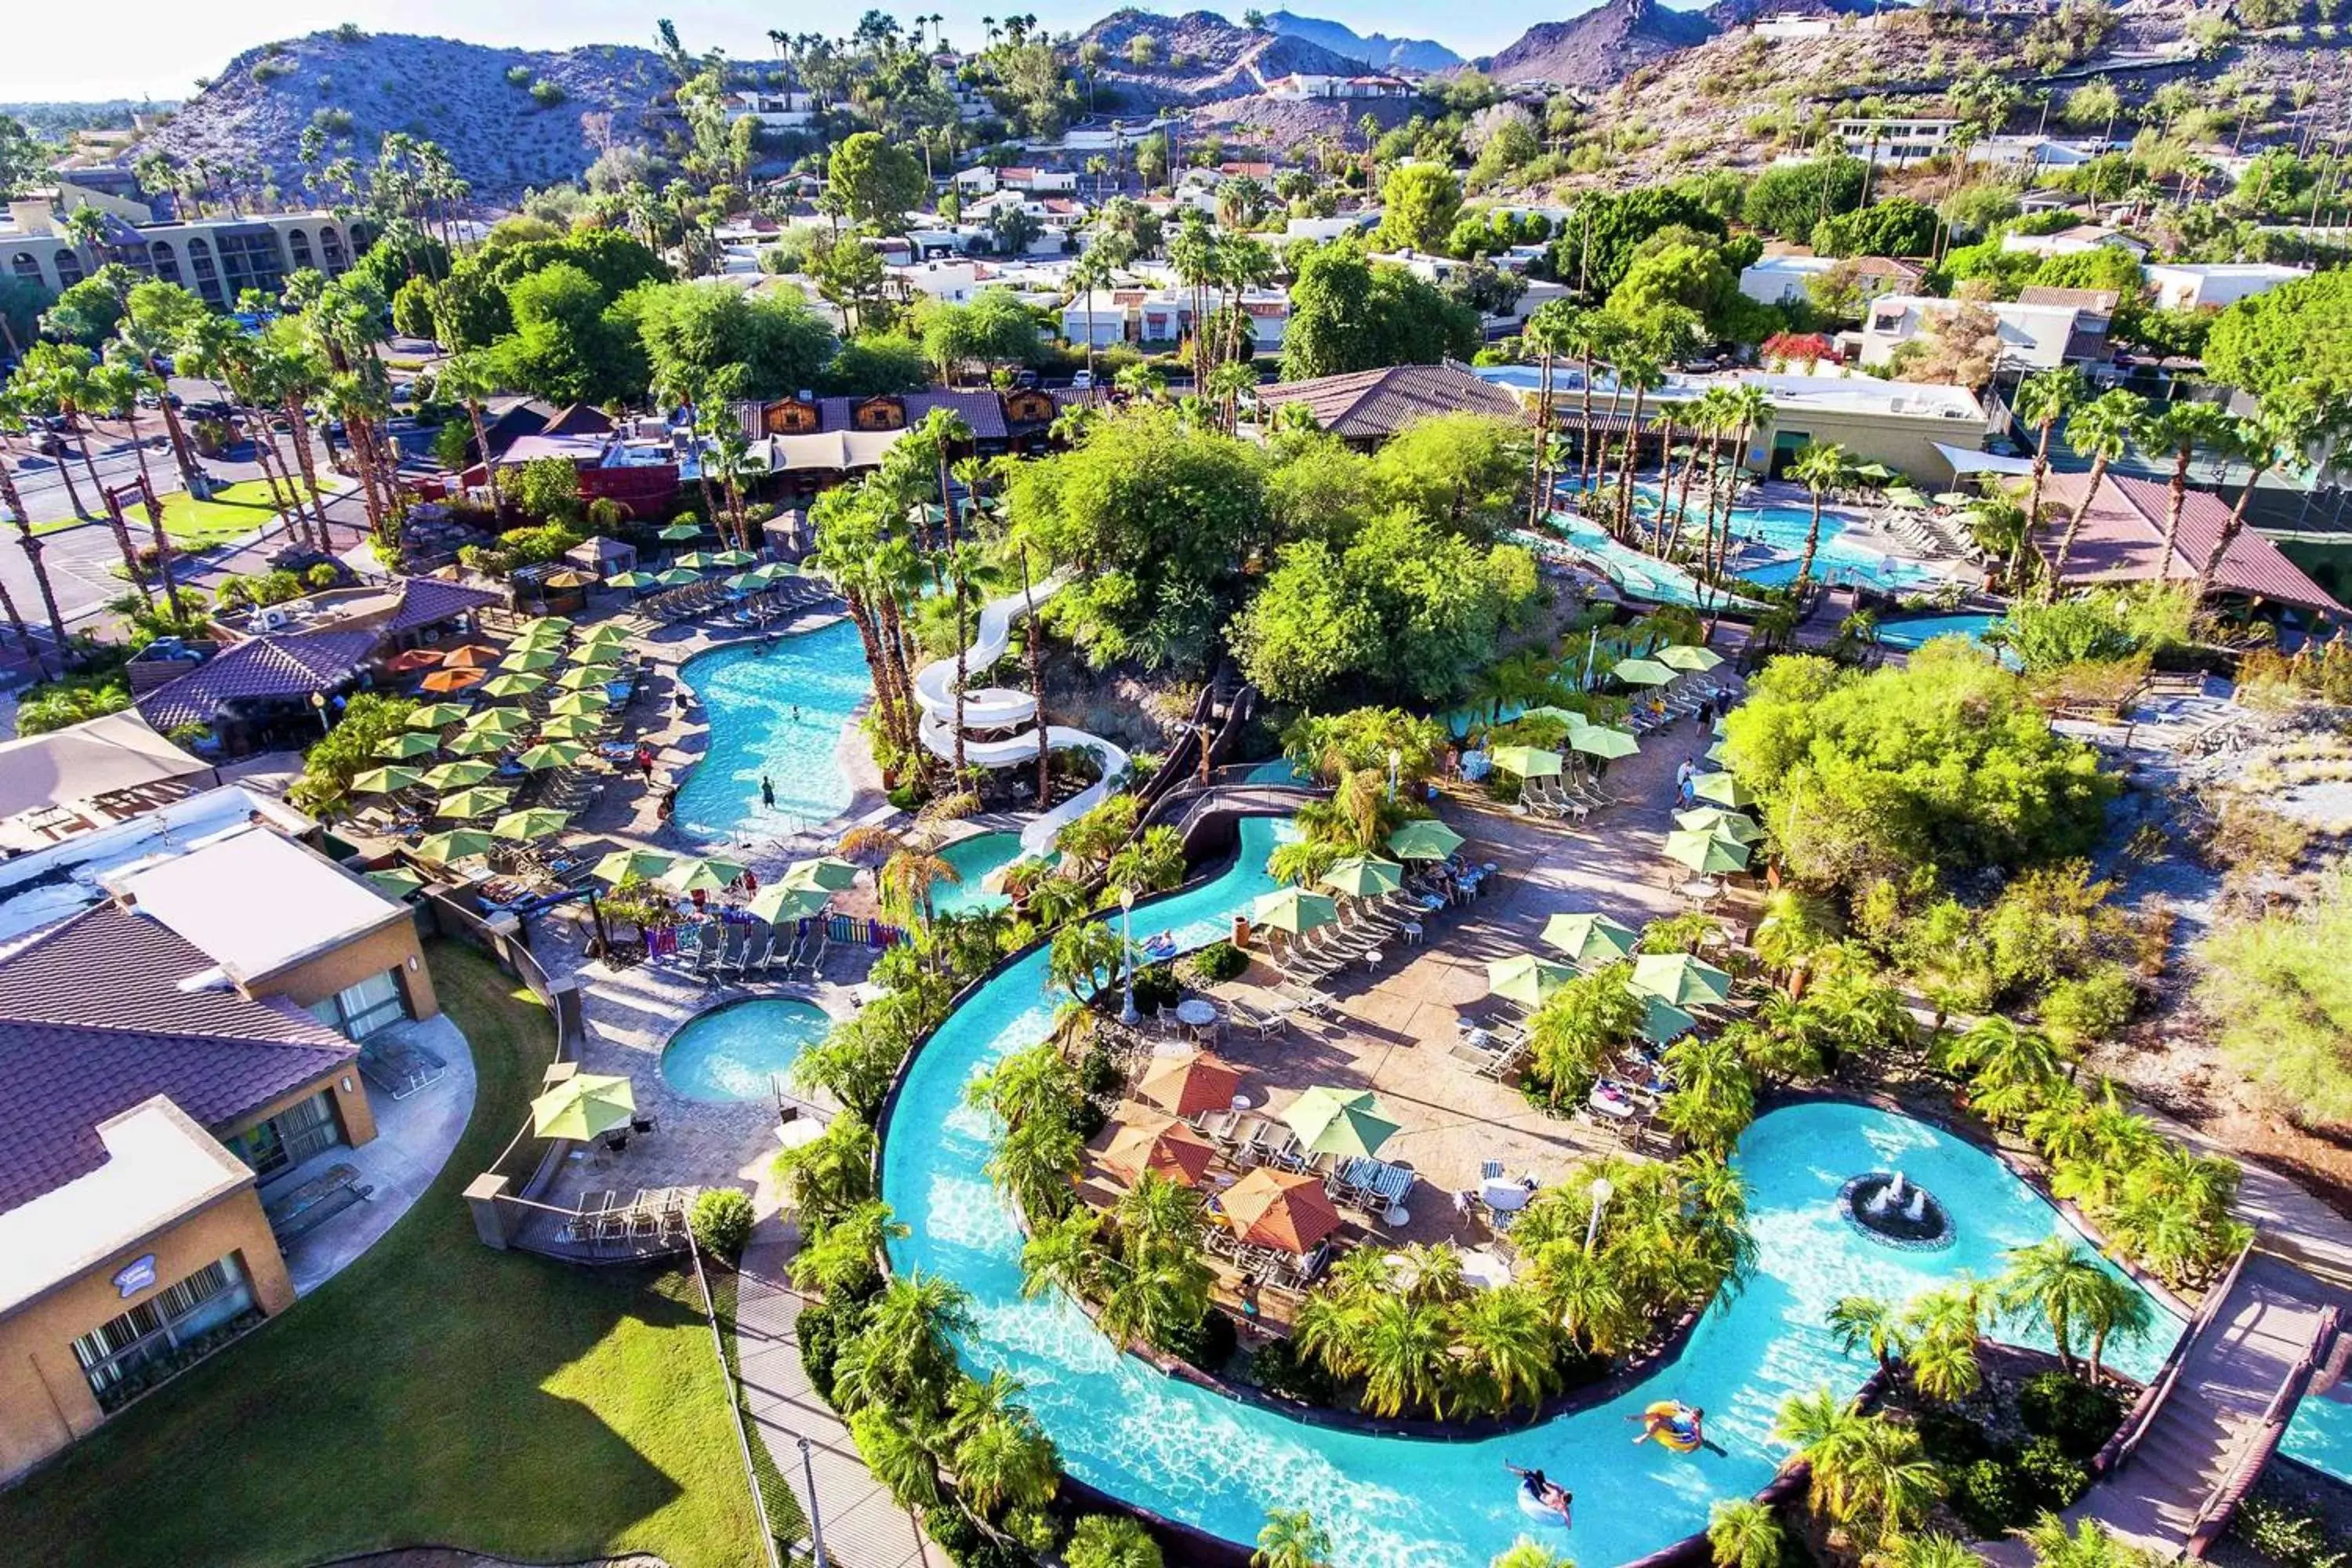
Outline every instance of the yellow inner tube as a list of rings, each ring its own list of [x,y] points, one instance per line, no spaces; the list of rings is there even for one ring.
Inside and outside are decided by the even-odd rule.
[[[1662,1446],[1674,1452],[1687,1453],[1698,1448],[1701,1441],[1696,1431],[1672,1425],[1663,1425],[1652,1428],[1650,1435]],[[1670,1424],[1684,1420],[1687,1414],[1684,1406],[1675,1401],[1654,1403],[1644,1410],[1644,1415]]]

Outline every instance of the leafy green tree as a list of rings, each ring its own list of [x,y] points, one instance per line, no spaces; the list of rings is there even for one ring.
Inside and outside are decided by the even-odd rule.
[[[1277,1510],[1270,1511],[1251,1559],[1253,1568],[1329,1568],[1331,1547],[1328,1535],[1306,1510]]]
[[[13,116],[0,115],[0,200],[23,195],[46,174],[52,152],[28,130],[22,121]]]
[[[1434,252],[1446,243],[1461,207],[1461,184],[1449,168],[1434,163],[1413,163],[1391,169],[1383,183],[1381,194],[1382,217],[1377,237],[1386,248]]]
[[[1158,1544],[1139,1522],[1125,1515],[1088,1514],[1078,1520],[1063,1555],[1068,1568],[1162,1568],[1164,1558]]]
[[[814,388],[830,395],[860,397],[921,391],[930,384],[929,369],[921,345],[894,334],[868,333],[844,341],[813,383]]]
[[[1938,224],[1937,211],[1926,204],[1908,197],[1894,197],[1858,210],[1821,220],[1811,229],[1811,246],[1817,254],[1840,258],[1927,256],[1935,247]]]
[[[1720,239],[1727,233],[1724,219],[1696,196],[1665,186],[1645,186],[1617,195],[1592,194],[1582,196],[1563,224],[1553,248],[1554,273],[1589,300],[1603,300],[1623,278],[1642,244],[1668,227],[1679,227]]]
[[[930,187],[917,155],[878,132],[855,132],[835,147],[826,163],[827,202],[857,224],[870,224],[887,232],[903,232],[907,215],[923,205]]]
[[[1767,168],[1749,184],[1742,203],[1742,218],[1751,228],[1792,238],[1811,237],[1817,224],[1859,207],[1867,181],[1868,164],[1862,159],[1840,154]]]
[[[1706,1532],[1715,1568],[1777,1568],[1785,1547],[1784,1532],[1776,1513],[1767,1506],[1747,1500],[1725,1500],[1713,1504]]]
[[[1826,1323],[1842,1349],[1849,1353],[1865,1349],[1885,1371],[1906,1355],[1910,1339],[1904,1315],[1881,1298],[1856,1295],[1841,1298],[1829,1311]]]
[[[1480,331],[1477,313],[1401,267],[1373,264],[1355,242],[1344,239],[1314,247],[1300,259],[1290,290],[1293,311],[1284,337],[1283,377],[1294,381],[1402,363],[1433,363],[1447,356],[1467,359],[1477,348]]]
[[[402,731],[415,703],[407,699],[359,691],[349,696],[337,724],[305,752],[303,773],[289,791],[289,799],[304,810],[321,816],[337,816],[347,799],[352,779],[360,773],[381,764],[380,747]]]
[[[602,287],[589,274],[568,263],[557,263],[526,275],[515,283],[508,296],[516,331],[495,344],[492,353],[499,377],[516,388],[562,403],[614,401],[642,395],[648,380],[645,359],[626,320],[614,310]]]
[[[633,322],[655,384],[703,389],[706,396],[731,381],[723,373],[739,365],[741,374],[731,383],[739,395],[765,399],[812,388],[835,354],[836,346],[830,327],[798,301],[781,296],[753,300],[732,289],[696,283],[657,283],[640,286],[623,298],[618,312]]]
[[[2293,387],[2320,401],[2337,401],[2352,395],[2352,272],[2327,269],[2231,304],[2216,318],[2206,343],[2206,371],[2215,380],[2264,400]]]

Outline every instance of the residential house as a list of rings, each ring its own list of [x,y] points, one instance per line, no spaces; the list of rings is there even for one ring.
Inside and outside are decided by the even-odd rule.
[[[778,130],[804,128],[814,118],[815,101],[813,94],[798,90],[767,89],[732,92],[727,98],[729,121],[751,118],[764,128]]]
[[[1791,254],[1765,256],[1743,270],[1738,285],[1744,295],[1763,304],[1782,305],[1807,301],[1811,279],[1843,265],[1852,268],[1865,302],[1884,294],[1914,291],[1924,279],[1924,268],[1914,263],[1888,258],[1860,258],[1843,262],[1832,258]]]
[[[1077,176],[1075,172],[1024,166],[1003,167],[997,172],[1001,185],[1004,188],[1035,195],[1056,194],[1075,194],[1077,188]]]
[[[2104,142],[2058,140],[2039,136],[1988,136],[1968,146],[1966,157],[1969,163],[2008,168],[2069,168],[2086,163],[2105,151]]]
[[[1865,312],[1859,338],[1859,363],[1868,369],[1886,364],[1897,348],[1964,308],[1982,310],[1997,321],[2000,343],[1997,369],[2032,371],[2051,369],[2068,362],[2077,345],[2076,333],[2084,310],[2077,305],[1990,301],[1969,307],[1948,299],[1913,295],[1885,295],[1872,301]]]
[[[1306,407],[1319,428],[1354,446],[1368,447],[1384,443],[1411,424],[1443,413],[1471,412],[1519,420],[1527,418],[1527,410],[1513,393],[1455,363],[1398,366],[1263,386],[1256,395],[1260,425],[1270,425],[1282,408],[1294,405]]]
[[[2116,290],[2034,286],[2022,288],[2016,302],[2021,307],[2072,308],[2077,313],[2063,357],[2069,363],[2104,363],[2113,356],[2108,336],[2120,297]]]
[[[1874,163],[1900,166],[1937,156],[1946,151],[1954,130],[1960,122],[1955,119],[1918,118],[1846,119],[1836,121],[1832,129],[1848,153],[1871,160]]]
[[[2149,248],[2147,244],[2107,226],[2095,224],[2079,224],[2048,235],[2037,235],[2011,232],[2001,237],[2002,250],[2046,257],[2085,253],[2103,247],[2121,248],[2137,258],[2145,258]]]
[[[2144,276],[2154,290],[2156,305],[2167,310],[2216,310],[2312,275],[2310,268],[2271,264],[2152,264],[2144,268]]]

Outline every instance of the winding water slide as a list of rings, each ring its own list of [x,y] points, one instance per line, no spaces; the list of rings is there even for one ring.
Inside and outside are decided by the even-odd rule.
[[[1030,694],[1001,688],[967,689],[963,700],[965,731],[1023,731],[1009,739],[965,740],[966,763],[999,771],[1034,763],[1036,754],[1036,702]],[[1100,764],[1100,781],[1029,824],[1020,835],[1024,850],[1034,855],[1045,852],[1063,826],[1106,800],[1129,765],[1129,754],[1108,740],[1071,727],[1046,726],[1046,741],[1051,749],[1080,749],[1091,752]],[[915,695],[923,713],[919,732],[922,744],[937,757],[951,761],[954,755],[957,660],[951,656],[923,666],[913,677]],[[1036,584],[1032,595],[1013,593],[981,606],[974,638],[965,655],[968,671],[990,668],[1005,655],[1013,621],[1027,612],[1031,600],[1042,605],[1066,580],[1058,574]]]

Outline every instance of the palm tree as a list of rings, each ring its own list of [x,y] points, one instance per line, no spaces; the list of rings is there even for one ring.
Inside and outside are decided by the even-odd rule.
[[[1102,1241],[1100,1219],[1093,1210],[1079,1205],[1061,1217],[1034,1228],[1023,1249],[1023,1296],[1032,1298],[1050,1288],[1060,1288],[1079,1300],[1092,1298],[1110,1261]]]
[[[1883,1371],[1888,1371],[1908,1351],[1908,1331],[1902,1315],[1883,1299],[1852,1294],[1838,1300],[1827,1314],[1827,1322],[1841,1349],[1849,1353],[1866,1348]]]
[[[1647,395],[1665,384],[1662,361],[1645,339],[1638,339],[1619,353],[1614,378],[1619,388],[1632,387],[1633,399],[1622,447],[1615,510],[1615,531],[1621,539],[1633,539],[1635,462]]]
[[[2014,582],[2028,542],[2041,521],[2041,507],[2049,468],[2049,449],[2053,430],[2087,397],[2087,388],[2079,372],[2071,367],[2062,367],[2026,377],[2020,384],[2014,402],[2016,415],[2037,432],[2024,532],[2011,565],[2011,576]]]
[[[2261,479],[2274,469],[2301,468],[2305,449],[2336,423],[2313,400],[2298,393],[2287,393],[2266,400],[2254,418],[2240,420],[2228,446],[2249,463],[2248,478],[2198,574],[2198,595],[2200,600],[2211,593],[2221,562],[2244,528],[2248,508]]]
[[[971,1332],[974,1324],[962,1289],[941,1278],[912,1270],[896,1277],[869,1305],[865,1327],[844,1350],[836,1367],[836,1407],[852,1412],[871,1405],[899,1408],[937,1408],[960,1373],[951,1336]]]
[[[205,310],[202,302],[184,287],[153,279],[132,286],[126,299],[125,314],[116,329],[117,340],[159,384],[162,380],[161,359],[172,353],[184,332],[187,321]],[[183,482],[183,488],[198,499],[204,499],[209,488],[171,396],[161,398],[161,413]]]
[[[1126,954],[1126,943],[1107,921],[1093,921],[1067,923],[1055,932],[1048,957],[1048,979],[1080,1002],[1094,991],[1105,973],[1116,973]]]
[[[876,854],[885,858],[875,879],[882,905],[904,924],[918,915],[928,925],[935,917],[932,889],[940,882],[961,883],[961,874],[954,866],[922,844],[884,826],[866,825],[851,828],[840,838],[836,851],[846,858]]]
[[[1948,1403],[1968,1396],[1981,1384],[1981,1373],[1978,1358],[1980,1321],[1978,1287],[1968,1284],[1928,1293],[1913,1301],[1906,1315],[1910,1342],[1906,1355],[1915,1388],[1927,1398]]]
[[[1784,1547],[1784,1534],[1777,1514],[1768,1506],[1748,1500],[1726,1500],[1714,1504],[1706,1531],[1715,1568],[1777,1568]]]
[[[148,374],[140,361],[119,343],[110,343],[104,359],[90,376],[91,395],[99,400],[98,405],[123,419],[141,476],[142,497],[150,525],[156,574],[174,626],[182,622],[182,604],[172,573],[169,543],[163,520],[163,509],[158,500],[138,423],[139,396],[164,390],[162,380]]]
[[[950,1401],[949,1430],[953,1446],[950,1457],[961,1494],[983,1515],[992,1515],[1006,1508],[1038,1508],[1050,1501],[1059,1488],[1060,1464],[1054,1444],[1043,1432],[1029,1411],[1014,1401],[1023,1385],[1000,1369],[985,1382],[969,1378],[957,1384]]]
[[[1538,436],[1531,457],[1530,496],[1527,524],[1532,529],[1541,521],[1549,500],[1549,464],[1555,451],[1552,441],[1555,369],[1558,357],[1570,347],[1570,329],[1575,318],[1575,308],[1563,299],[1546,301],[1531,313],[1521,333],[1523,345],[1538,358],[1538,380],[1534,422]]]
[[[2077,1320],[2089,1318],[2108,1278],[2091,1253],[2055,1235],[2032,1246],[2009,1249],[2009,1265],[1993,1288],[2004,1311],[2046,1329],[2055,1342],[2063,1371],[2074,1374],[2073,1330]]]
[[[1533,1411],[1539,1411],[1545,1395],[1557,1380],[1557,1335],[1553,1316],[1539,1293],[1528,1286],[1514,1284],[1493,1289],[1474,1291],[1454,1309],[1454,1334],[1468,1375],[1477,1381],[1490,1408],[1507,1412],[1524,1398]]]
[[[2147,420],[2138,438],[2151,448],[2170,448],[2174,459],[2168,487],[2168,503],[2160,552],[2160,576],[2170,578],[2179,523],[2185,508],[2189,468],[2200,450],[2222,448],[2227,442],[2234,422],[2221,405],[2188,398],[2169,403]]]
[[[1164,1560],[1159,1546],[1139,1522],[1124,1515],[1089,1513],[1081,1517],[1074,1530],[1063,1557],[1068,1568],[1163,1568]]]
[[[1572,1559],[1551,1551],[1540,1543],[1522,1536],[1507,1550],[1492,1560],[1488,1568],[1577,1568]]]
[[[1181,837],[1174,827],[1162,826],[1150,828],[1112,855],[1106,868],[1107,881],[1113,888],[1139,896],[1173,889],[1182,882],[1186,864]]]
[[[1331,1547],[1328,1536],[1315,1521],[1311,1514],[1305,1510],[1276,1510],[1269,1512],[1251,1558],[1252,1568],[1328,1568]]]
[[[806,1225],[813,1216],[827,1216],[844,1213],[873,1198],[873,1137],[871,1129],[852,1114],[835,1117],[818,1138],[780,1152],[772,1168],[792,1208]]]
[[[1630,1317],[1614,1264],[1586,1252],[1578,1241],[1547,1243],[1537,1254],[1535,1276],[1569,1338],[1589,1353],[1609,1353],[1619,1348],[1627,1331]]]
[[[1617,319],[1597,310],[1584,310],[1563,316],[1559,324],[1557,344],[1562,350],[1574,353],[1581,361],[1580,413],[1583,428],[1579,473],[1580,488],[1589,491],[1593,481],[1596,464],[1595,433],[1592,422],[1592,392],[1597,363],[1613,357],[1625,334]]]
[[[81,416],[85,410],[104,406],[110,393],[101,380],[97,354],[79,344],[35,343],[20,362],[9,385],[23,405],[47,409],[67,420],[92,487],[105,502],[106,488],[96,468]],[[109,502],[103,509],[127,576],[143,601],[152,602],[121,509]]]
[[[2118,1334],[2131,1342],[2143,1341],[2154,1325],[2153,1310],[2148,1297],[2134,1285],[2102,1269],[2103,1284],[2089,1294],[2080,1311],[2080,1321],[2090,1337],[2087,1362],[2090,1381],[2095,1385],[2101,1379],[2103,1354],[2109,1339]]]
[[[1258,374],[1246,363],[1234,358],[1220,363],[1210,374],[1205,391],[1211,402],[1223,412],[1223,425],[1227,435],[1238,435],[1239,402],[1259,385]]]
[[[853,1442],[869,1471],[885,1486],[899,1507],[911,1510],[935,1508],[941,1502],[942,1489],[936,1459],[924,1434],[911,1422],[901,1417],[900,1407],[877,1403],[859,1405],[850,1414],[848,1425]],[[843,1361],[847,1363],[855,1349],[843,1352]]]
[[[1087,371],[1089,388],[1093,388],[1096,379],[1096,343],[1094,298],[1097,289],[1109,288],[1115,272],[1108,255],[1099,245],[1087,247],[1072,265],[1069,274],[1070,284],[1082,292],[1085,301]]]
[[[1971,1547],[1953,1536],[1937,1531],[1908,1536],[1899,1543],[1894,1554],[1891,1568],[1979,1568],[1983,1561]]]
[[[2062,1518],[2046,1510],[2032,1525],[2017,1533],[2032,1550],[2039,1568],[2136,1568],[2147,1560],[2142,1553],[2116,1540],[2095,1518],[2080,1520],[2071,1532]]]
[[[1917,1430],[1882,1420],[1867,1420],[1857,1453],[1837,1467],[1836,1488],[1840,1521],[1861,1528],[1881,1551],[1889,1549],[1922,1520],[1943,1490],[1942,1470],[1925,1456]],[[1816,1465],[1815,1486],[1822,1485],[1821,1468]]]
[[[0,463],[0,508],[4,508],[18,531],[18,540],[43,604],[60,661],[64,660],[68,645],[65,628],[53,584],[41,557],[42,546],[12,472],[5,463]],[[18,421],[5,390],[0,390],[0,433],[13,433]],[[37,677],[46,678],[48,669],[44,656],[28,643]]]
[[[1819,543],[1824,491],[1846,484],[1852,476],[1843,447],[1836,444],[1809,442],[1798,451],[1787,470],[1789,477],[1804,485],[1810,492],[1811,518],[1797,584],[1800,594],[1809,583]]]
[[[1381,1295],[1366,1304],[1358,1356],[1363,1372],[1365,1409],[1377,1415],[1394,1416],[1409,1407],[1424,1408],[1442,1420],[1450,1405],[1446,1362],[1452,1340],[1447,1313],[1439,1306],[1416,1304],[1401,1296]]]
[[[2081,498],[2072,510],[2060,541],[2052,572],[2044,584],[2044,599],[2054,597],[2062,583],[2076,536],[2105,477],[2110,463],[2128,451],[2133,437],[2144,426],[2147,407],[2146,398],[2118,387],[2105,394],[2076,411],[2067,423],[2067,443],[2075,456],[2089,458],[2091,465]]]

